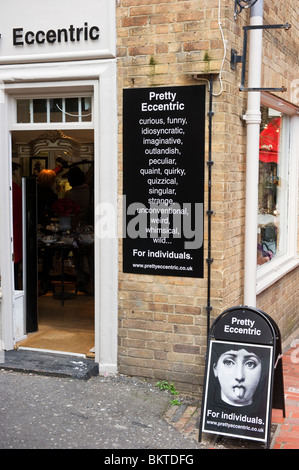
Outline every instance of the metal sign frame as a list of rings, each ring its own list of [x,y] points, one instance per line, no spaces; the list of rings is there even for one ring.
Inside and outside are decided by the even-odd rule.
[[[238,55],[236,49],[231,49],[231,69],[235,71],[237,63],[242,63],[241,82],[240,91],[247,91],[251,92],[258,91],[271,91],[286,92],[287,90],[284,86],[271,88],[271,87],[256,88],[252,87],[245,87],[246,62],[247,48],[247,43],[248,31],[253,30],[261,30],[280,29],[284,29],[287,31],[292,26],[288,23],[284,24],[270,25],[253,25],[243,26],[244,35],[243,40],[243,51],[242,55]]]
[[[273,319],[268,315],[260,310],[243,306],[231,308],[223,312],[214,322],[209,333],[203,396],[199,434],[199,442],[203,432],[264,442],[268,449],[270,445],[271,417],[272,407],[282,409],[285,417],[285,411],[282,370],[281,355],[281,342],[279,329]]]

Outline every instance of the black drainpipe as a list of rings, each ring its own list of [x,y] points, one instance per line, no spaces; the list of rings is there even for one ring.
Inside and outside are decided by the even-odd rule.
[[[212,110],[213,98],[213,76],[211,73],[209,83],[209,110],[208,114],[209,120],[209,136],[208,159],[207,163],[208,167],[208,208],[207,212],[208,218],[208,256],[206,260],[208,268],[207,301],[206,312],[207,310],[207,341],[209,337],[210,325],[210,313],[213,308],[211,305],[210,293],[211,291],[211,266],[213,259],[211,256],[211,222],[213,211],[211,208],[211,189],[212,183],[211,179],[212,173],[212,167],[214,163],[212,159],[212,120],[214,113]]]

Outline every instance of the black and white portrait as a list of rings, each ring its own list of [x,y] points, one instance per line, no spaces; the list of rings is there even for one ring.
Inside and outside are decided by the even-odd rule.
[[[272,349],[267,346],[259,346],[250,344],[211,341],[210,345],[208,369],[205,397],[205,430],[212,430],[231,435],[254,435],[261,436],[265,434],[269,402],[270,387],[269,387],[271,373],[270,369]]]

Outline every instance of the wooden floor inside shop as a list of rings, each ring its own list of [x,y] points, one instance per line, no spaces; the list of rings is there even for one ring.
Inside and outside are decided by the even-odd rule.
[[[17,343],[17,347],[22,347],[79,354],[83,354],[87,357],[94,357],[94,298],[80,293],[75,294],[69,299],[64,301],[64,305],[61,305],[61,301],[50,292],[38,298],[38,331],[27,335],[27,338]]]

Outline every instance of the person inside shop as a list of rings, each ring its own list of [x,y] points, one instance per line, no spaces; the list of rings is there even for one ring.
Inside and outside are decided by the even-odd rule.
[[[53,170],[45,169],[38,174],[37,191],[37,210],[38,224],[42,225],[42,230],[45,232],[47,226],[54,215],[51,208],[53,204],[57,201],[57,196],[53,190],[53,186],[56,178],[56,174]],[[40,275],[40,286],[39,295],[44,295],[49,291],[54,292],[54,286],[50,281],[50,271],[52,267],[53,255],[52,251],[46,247],[41,250],[39,254],[42,258],[42,271]]]
[[[80,208],[78,215],[72,217],[72,228],[77,231],[84,230],[84,227],[90,225],[92,221],[91,197],[89,185],[86,182],[84,173],[78,166],[74,166],[69,171],[67,175],[68,181],[71,187],[71,189],[65,192],[65,198],[69,199],[78,204]],[[77,281],[75,289],[76,293],[81,291],[87,295],[93,295],[93,288],[88,290],[84,265],[85,256],[87,258],[90,274],[90,279],[93,284],[93,275],[94,269],[93,262],[93,247],[79,245],[78,247],[74,252],[74,259],[77,278]]]
[[[52,206],[57,200],[57,195],[54,191],[53,188],[56,178],[56,173],[52,170],[48,169],[44,169],[38,174],[37,189],[37,203],[38,217],[38,221],[41,225],[46,226],[54,215],[52,211]]]

